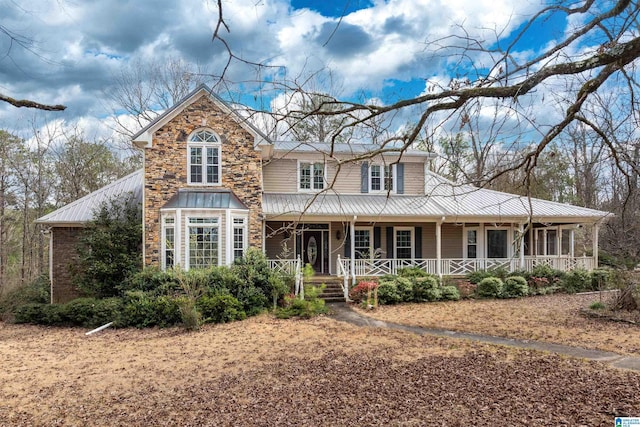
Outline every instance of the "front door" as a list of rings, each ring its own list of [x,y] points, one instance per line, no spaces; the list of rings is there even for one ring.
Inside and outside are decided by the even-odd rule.
[[[313,231],[305,230],[303,234],[302,257],[302,262],[305,264],[310,264],[313,268],[315,272],[322,272],[323,252],[323,246],[322,231]]]

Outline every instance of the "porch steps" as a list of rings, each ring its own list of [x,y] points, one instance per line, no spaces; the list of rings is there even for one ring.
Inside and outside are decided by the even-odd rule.
[[[319,286],[323,284],[326,286],[324,290],[319,297],[323,299],[327,302],[344,302],[344,296],[342,288],[342,281],[340,278],[333,276],[314,276],[305,282],[305,285]]]

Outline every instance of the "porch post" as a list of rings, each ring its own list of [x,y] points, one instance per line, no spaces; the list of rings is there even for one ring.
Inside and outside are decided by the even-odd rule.
[[[572,260],[575,258],[575,250],[574,246],[575,242],[575,229],[573,228],[571,228],[570,233],[570,241],[569,246],[570,244],[569,252],[570,250],[569,255]]]
[[[441,263],[442,254],[441,229],[441,225],[445,218],[443,217],[441,220],[436,222],[436,273],[438,277],[442,277],[442,270],[441,266],[442,262]]]
[[[357,217],[354,215],[351,223],[350,230],[350,247],[351,255],[350,259],[352,282],[355,286],[356,279],[355,264],[355,225]]]
[[[524,224],[520,223],[519,226],[518,233],[519,231],[520,247],[520,269],[524,271],[525,265],[525,256],[524,252],[525,248],[525,240],[526,236],[524,234]]]
[[[593,224],[593,267],[594,269],[598,268],[598,248],[599,244],[598,240],[599,230],[599,222],[597,222]]]

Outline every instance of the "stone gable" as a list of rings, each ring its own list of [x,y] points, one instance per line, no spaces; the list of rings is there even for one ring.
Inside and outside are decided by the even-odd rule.
[[[260,248],[262,243],[262,175],[260,151],[254,148],[254,137],[239,125],[236,120],[216,106],[207,95],[203,95],[154,133],[151,147],[145,149],[144,170],[144,205],[145,265],[160,265],[160,239],[161,235],[160,208],[181,188],[201,188],[218,189],[222,188],[232,190],[249,209],[248,240],[250,246]],[[187,154],[187,139],[192,132],[205,127],[212,129],[221,138],[221,186],[188,185]]]

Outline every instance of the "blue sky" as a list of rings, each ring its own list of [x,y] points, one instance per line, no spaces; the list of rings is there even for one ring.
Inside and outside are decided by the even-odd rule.
[[[263,62],[278,67],[257,76],[251,67],[235,63],[228,71],[229,81],[237,84],[230,88],[242,101],[267,107],[278,93],[260,90],[255,78],[276,81],[284,76],[301,81],[318,74],[311,89],[328,91],[344,99],[378,99],[385,104],[422,93],[430,82],[445,84],[454,76],[468,74],[470,64],[482,71],[492,65],[490,57],[474,54],[460,65],[457,61],[459,52],[447,46],[435,49],[437,41],[465,30],[471,37],[484,40],[488,47],[493,40],[503,46],[543,2],[536,0],[392,0],[382,1],[348,0],[311,1],[303,0],[223,1],[224,14],[231,31],[225,36],[235,53],[251,61]],[[154,61],[161,64],[174,57],[197,65],[203,74],[218,75],[227,58],[220,44],[210,42],[217,15],[216,2],[208,0],[122,0],[103,2],[83,2],[34,0],[20,6],[13,0],[0,0],[4,12],[0,19],[0,26],[27,37],[28,50],[0,35],[0,92],[18,98],[30,98],[46,103],[63,103],[69,107],[64,113],[42,113],[0,105],[0,127],[10,129],[27,128],[35,115],[42,122],[61,119],[84,126],[100,134],[107,132],[103,127],[114,107],[106,102],[105,93],[112,92],[115,78],[128,63]],[[565,19],[553,19],[531,28],[514,52],[524,57],[533,55],[541,46],[562,36],[567,26]]]

